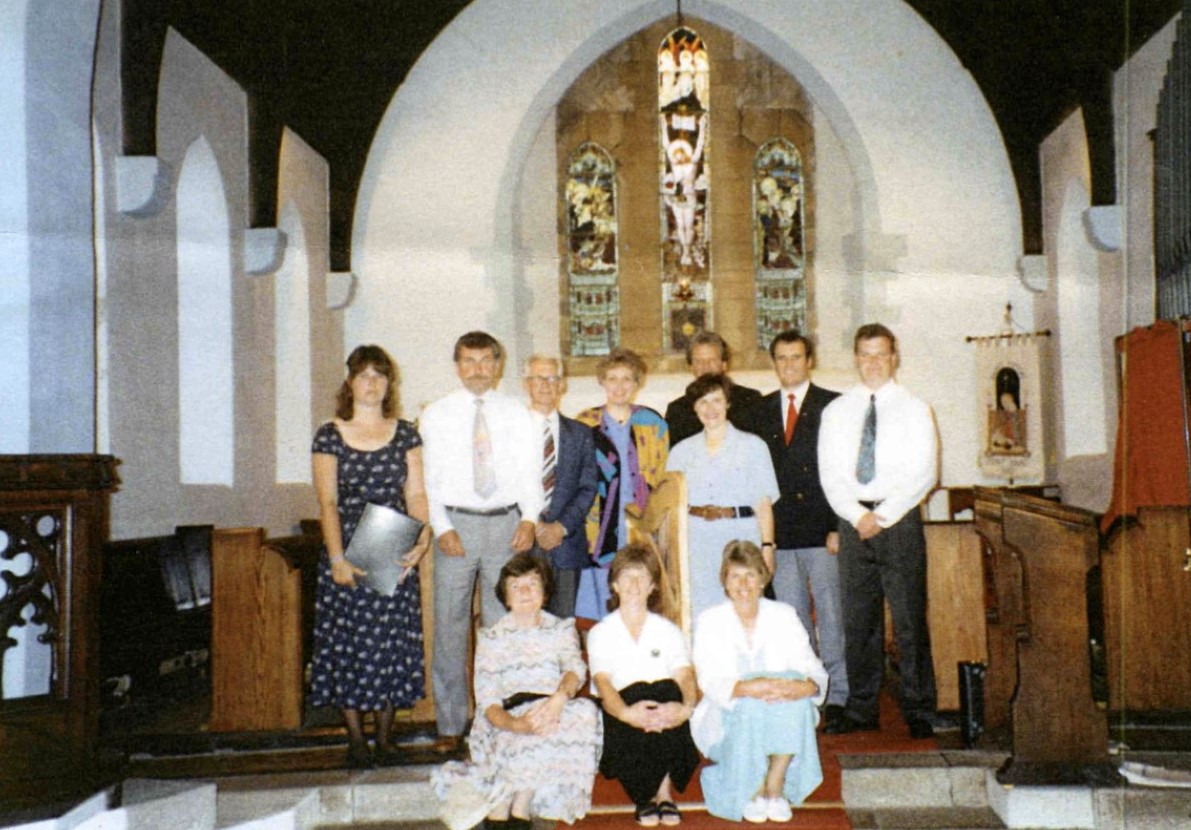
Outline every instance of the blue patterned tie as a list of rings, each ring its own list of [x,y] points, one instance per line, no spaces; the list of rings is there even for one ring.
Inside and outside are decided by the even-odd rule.
[[[864,484],[871,482],[875,475],[875,448],[877,421],[875,394],[870,396],[870,401],[865,417],[856,469],[856,476],[859,483]]]

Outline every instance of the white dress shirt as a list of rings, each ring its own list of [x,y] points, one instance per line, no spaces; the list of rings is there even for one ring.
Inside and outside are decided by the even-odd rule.
[[[557,410],[545,415],[533,409],[529,409],[533,424],[539,450],[537,456],[540,461],[544,461],[544,452],[545,446],[543,425],[548,422],[554,442],[556,455],[558,451],[560,438],[559,414]]]
[[[928,406],[894,381],[890,381],[875,392],[877,419],[874,478],[868,484],[860,484],[855,474],[864,422],[872,391],[862,383],[838,397],[824,409],[819,434],[818,454],[820,477],[825,494],[835,513],[854,526],[868,510],[860,501],[880,502],[875,511],[882,527],[891,527],[925,498],[937,481],[938,441],[933,417]]]
[[[491,442],[497,489],[485,499],[475,492],[473,469],[473,430],[476,411],[476,396],[465,389],[459,389],[428,405],[419,422],[419,430],[424,442],[423,458],[431,524],[437,536],[454,529],[447,511],[447,506],[474,509],[497,508],[517,504],[523,520],[535,521],[543,509],[541,439],[524,403],[493,390],[483,394],[483,410]]]
[[[728,601],[703,611],[696,622],[694,644],[694,663],[698,685],[703,695],[691,718],[691,730],[697,746],[705,753],[723,738],[722,720],[725,712],[734,708],[737,699],[733,695],[736,683],[747,674],[773,674],[789,671],[798,671],[818,685],[818,694],[812,699],[817,706],[825,700],[828,689],[828,674],[811,646],[808,634],[792,606],[762,598],[750,641],[732,603]]]
[[[675,677],[678,670],[691,664],[684,637],[680,629],[667,619],[653,612],[649,613],[638,638],[634,640],[618,609],[605,617],[587,633],[588,662],[590,667],[592,694],[598,697],[599,693],[594,680],[597,674],[607,674],[613,687],[618,691],[636,682],[654,682]]]
[[[792,388],[782,387],[780,391],[782,404],[781,405],[781,413],[783,428],[784,426],[789,403],[789,395],[794,394],[794,402],[796,410],[800,415],[810,386],[810,381],[809,379]]]

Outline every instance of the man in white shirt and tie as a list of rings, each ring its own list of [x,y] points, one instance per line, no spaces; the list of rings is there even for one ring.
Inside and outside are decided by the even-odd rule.
[[[478,576],[481,588],[482,625],[491,627],[505,612],[494,594],[501,567],[515,553],[532,549],[536,523],[543,507],[540,444],[525,404],[495,390],[503,355],[500,344],[488,333],[475,331],[462,335],[455,344],[454,363],[463,387],[430,404],[423,412],[419,425],[424,444],[424,464],[431,522],[435,535],[433,684],[439,740],[436,749],[454,751],[468,721],[467,665],[473,589]]]
[[[902,713],[914,738],[932,737],[936,703],[936,690],[926,612],[926,552],[919,505],[937,482],[938,439],[930,407],[893,380],[898,362],[896,337],[884,324],[867,324],[859,328],[854,339],[854,354],[861,383],[836,399],[824,410],[819,435],[819,468],[823,489],[840,522],[839,564],[843,602],[849,693],[845,716],[849,732],[879,729],[879,692],[884,670],[884,602],[888,599],[898,646]]]

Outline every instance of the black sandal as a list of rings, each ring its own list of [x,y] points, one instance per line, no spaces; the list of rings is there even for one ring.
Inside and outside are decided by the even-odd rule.
[[[660,818],[660,824],[668,826],[675,826],[681,823],[681,814],[676,804],[673,801],[665,800],[657,803],[657,808]]]
[[[638,825],[642,827],[649,828],[657,827],[660,821],[659,808],[657,804],[651,803],[636,806],[635,813],[635,819]]]

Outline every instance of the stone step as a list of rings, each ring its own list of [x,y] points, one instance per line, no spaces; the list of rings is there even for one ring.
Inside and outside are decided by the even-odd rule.
[[[986,773],[996,770],[1008,757],[1005,752],[955,751],[878,754],[842,754],[838,757],[842,772],[841,787],[843,801],[849,810],[879,810],[950,808],[988,808],[989,804],[986,783]]]
[[[233,810],[247,810],[252,803],[284,802],[298,792],[316,793],[314,816],[310,824],[302,825],[302,830],[313,827],[356,826],[369,823],[406,825],[437,820],[438,805],[428,780],[434,765],[422,765],[362,771],[333,770],[314,772],[240,776],[215,779],[219,794],[220,827],[224,828],[225,803],[229,818],[234,816]]]
[[[1005,785],[996,780],[996,772],[1008,757],[1006,753],[955,750],[932,753],[840,755],[843,800],[854,830],[990,830],[1004,828],[1028,828],[1034,830],[1187,830],[1191,828],[1191,789],[1141,787],[1122,783],[1111,786],[1071,785]],[[1137,756],[1160,767],[1177,768],[1187,760],[1176,756]]]
[[[212,830],[215,826],[216,804],[216,786],[207,782],[128,779],[119,788],[119,805],[92,816],[74,826],[75,830],[161,830],[166,827],[172,830]]]
[[[1004,830],[1005,825],[990,807],[922,807],[916,808],[882,809],[850,809],[846,811],[853,830]]]

